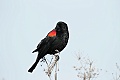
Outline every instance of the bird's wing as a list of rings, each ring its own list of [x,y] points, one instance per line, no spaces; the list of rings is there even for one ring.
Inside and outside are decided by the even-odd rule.
[[[45,47],[47,44],[47,46],[53,42],[56,36],[56,30],[54,28],[53,30],[49,32],[45,38],[41,40],[42,41],[38,44],[37,49],[35,49],[32,53],[36,52],[37,51],[41,51],[42,47]]]
[[[52,37],[46,36],[46,38],[45,38],[38,44],[37,49],[32,52],[37,51],[38,51],[38,55],[35,62],[32,66],[28,71],[28,72],[32,72],[34,70],[38,63],[40,59],[44,57],[47,53],[48,49],[50,48],[52,43],[55,41],[56,37]]]
[[[38,45],[37,47],[38,51],[38,59],[40,59],[44,57],[47,53],[46,53],[51,46],[51,44],[55,41],[56,37],[48,37],[48,36],[42,40]]]
[[[41,42],[37,45],[37,49],[35,49],[32,53],[36,52],[41,50],[42,48],[43,47],[47,45],[46,43],[47,43],[49,39],[50,38],[46,37],[45,38],[41,40]]]

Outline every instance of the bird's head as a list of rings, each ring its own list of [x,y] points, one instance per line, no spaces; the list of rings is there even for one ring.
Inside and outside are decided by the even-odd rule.
[[[59,32],[64,32],[68,31],[68,27],[66,23],[61,21],[59,22],[58,22],[55,28],[56,31]]]
[[[51,37],[55,37],[56,35],[60,35],[64,33],[68,33],[68,27],[66,23],[61,21],[59,22],[58,22],[55,28],[54,30],[53,28],[53,30],[49,32],[47,36]]]

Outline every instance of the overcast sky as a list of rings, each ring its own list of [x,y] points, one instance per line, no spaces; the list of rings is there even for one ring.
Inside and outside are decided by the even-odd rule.
[[[116,67],[115,65],[117,62],[120,67],[120,0],[49,0],[51,1],[45,0],[0,0],[0,80],[49,80],[49,79],[43,71],[44,67],[45,66],[41,67],[41,63],[38,64],[38,65],[32,74],[28,73],[27,71],[33,63],[34,62],[37,55],[37,53],[34,54],[30,53],[35,49],[37,45],[40,41],[42,39],[46,36],[49,31],[53,29],[58,21],[63,21],[67,23],[69,28],[70,36],[69,42],[66,48],[61,52],[60,57],[59,66],[60,70],[58,73],[58,80],[80,80],[76,77],[77,73],[73,68],[73,66],[77,64],[76,54],[80,53],[84,56],[88,56],[89,58],[93,60],[96,67],[103,70],[100,73],[100,74],[96,80],[113,80],[112,73],[116,73]]]

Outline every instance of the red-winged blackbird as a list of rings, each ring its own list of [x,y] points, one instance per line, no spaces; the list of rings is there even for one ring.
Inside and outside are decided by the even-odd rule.
[[[34,70],[38,63],[40,59],[44,57],[45,55],[50,54],[54,55],[55,54],[62,51],[66,46],[68,42],[69,37],[69,33],[67,24],[64,22],[60,22],[62,21],[58,22],[55,28],[56,29],[54,29],[48,33],[46,37],[44,39],[43,38],[39,44],[38,43],[37,49],[36,49],[31,53],[38,52],[38,54],[37,58],[35,62],[32,66],[28,71],[29,72],[33,73],[31,72]]]

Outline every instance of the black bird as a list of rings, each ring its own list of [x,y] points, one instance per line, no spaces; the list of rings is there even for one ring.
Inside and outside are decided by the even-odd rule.
[[[65,22],[59,21],[61,22],[58,22],[55,28],[56,29],[54,29],[48,33],[46,37],[44,39],[43,38],[39,44],[38,43],[37,49],[36,49],[31,53],[38,52],[38,54],[37,58],[35,62],[32,66],[28,71],[29,72],[31,72],[31,74],[37,65],[40,59],[44,57],[45,55],[50,54],[54,55],[55,54],[62,51],[66,46],[68,42],[69,37],[69,33],[67,24]]]

